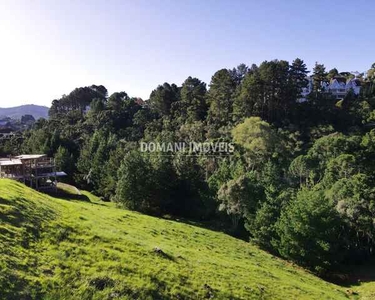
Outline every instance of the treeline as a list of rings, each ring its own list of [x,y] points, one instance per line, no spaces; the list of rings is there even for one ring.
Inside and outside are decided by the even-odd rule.
[[[23,152],[42,153],[55,156],[60,168],[69,174],[68,180],[83,188],[93,191],[104,199],[115,201],[126,208],[156,215],[166,214],[202,220],[221,220],[233,234],[245,227],[249,234],[251,241],[276,254],[289,259],[320,273],[334,269],[339,265],[362,260],[372,256],[375,243],[375,188],[374,184],[375,132],[375,63],[364,77],[364,73],[358,76],[362,86],[360,96],[350,92],[339,102],[320,85],[337,75],[351,78],[353,74],[346,72],[339,73],[335,68],[327,73],[323,64],[316,64],[312,74],[314,87],[306,102],[300,102],[302,89],[307,85],[307,67],[300,58],[290,63],[276,60],[249,67],[243,64],[231,70],[223,69],[213,74],[209,87],[197,78],[189,77],[180,85],[165,83],[153,90],[148,101],[143,102],[130,97],[124,92],[117,92],[109,96],[105,87],[97,86],[79,88],[52,103],[49,120],[40,119],[25,135],[23,141],[11,140],[0,151],[15,154]],[[181,152],[165,155],[161,153],[145,153],[140,151],[139,142],[228,142],[236,145],[234,154],[223,157],[214,157],[207,155],[191,156]]]

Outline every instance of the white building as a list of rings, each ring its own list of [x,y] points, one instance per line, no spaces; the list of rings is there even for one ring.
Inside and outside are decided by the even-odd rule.
[[[330,93],[338,100],[343,99],[351,89],[355,95],[359,95],[361,87],[361,82],[359,79],[355,78],[347,80],[345,77],[334,77],[329,83],[321,82],[321,86],[324,92]],[[308,79],[308,83],[307,87],[302,89],[301,97],[298,102],[303,102],[307,100],[307,96],[313,91],[313,81],[311,75]]]
[[[302,88],[301,97],[302,98],[298,99],[299,102],[303,102],[307,100],[307,96],[312,92],[313,88],[313,83],[311,75],[306,78],[308,79],[308,83],[306,87],[304,88]]]

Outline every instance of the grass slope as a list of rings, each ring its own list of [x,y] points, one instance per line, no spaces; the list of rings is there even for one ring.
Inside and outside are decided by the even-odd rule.
[[[345,289],[322,280],[305,271],[260,250],[250,244],[221,233],[186,224],[156,218],[116,208],[111,204],[103,203],[89,193],[83,192],[88,201],[72,201],[54,198],[30,189],[19,183],[8,180],[0,180],[0,299],[202,299],[206,298],[225,299],[349,299]],[[162,251],[154,251],[154,247],[159,247]]]

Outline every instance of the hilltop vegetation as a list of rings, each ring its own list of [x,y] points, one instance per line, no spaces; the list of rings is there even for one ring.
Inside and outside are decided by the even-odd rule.
[[[252,245],[219,232],[207,230],[193,224],[187,224],[148,216],[117,208],[110,203],[102,202],[90,194],[83,191],[80,201],[74,200],[75,194],[63,199],[54,198],[37,192],[11,180],[0,180],[0,299],[18,299],[221,299],[349,299],[345,289],[324,281],[300,268],[264,252]]]

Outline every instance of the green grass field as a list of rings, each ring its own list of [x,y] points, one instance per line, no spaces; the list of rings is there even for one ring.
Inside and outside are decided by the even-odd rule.
[[[182,223],[152,217],[116,208],[112,203],[105,203],[83,191],[79,201],[67,198],[59,199],[36,192],[19,183],[8,180],[0,180],[0,299],[179,299],[348,299],[352,297],[359,299],[362,295],[351,296],[345,288],[324,281],[306,271],[256,248],[250,244],[221,233]],[[372,283],[363,284],[363,299],[371,299]],[[352,289],[360,290],[361,286]]]

